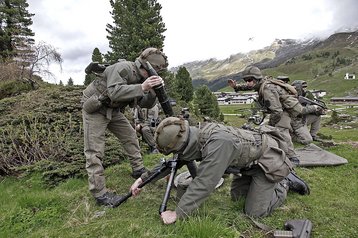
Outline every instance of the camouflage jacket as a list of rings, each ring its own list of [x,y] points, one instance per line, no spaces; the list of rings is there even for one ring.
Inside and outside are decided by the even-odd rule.
[[[102,74],[97,76],[95,80],[85,89],[83,93],[82,102],[94,95],[98,97],[102,101],[103,107],[116,108],[123,108],[129,105],[133,107],[136,104],[143,108],[150,108],[154,106],[156,98],[154,91],[144,92],[142,89],[141,84],[145,79],[142,78],[134,62],[125,61],[123,60],[107,67]]]
[[[184,217],[195,211],[209,196],[213,191],[228,167],[233,166],[244,169],[249,169],[257,164],[260,166],[270,181],[279,181],[286,177],[292,167],[285,154],[280,148],[287,146],[276,128],[271,127],[267,132],[262,132],[252,131],[226,126],[214,123],[209,123],[200,129],[195,127],[190,127],[190,137],[184,150],[179,156],[179,161],[200,161],[197,172],[198,176],[192,181],[175,209],[178,217]],[[269,130],[276,131],[277,138],[275,140],[273,135],[269,135]],[[148,175],[141,177],[144,181]]]

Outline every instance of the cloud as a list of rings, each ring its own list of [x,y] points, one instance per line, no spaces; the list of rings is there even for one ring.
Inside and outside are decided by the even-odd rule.
[[[339,1],[331,0],[327,0],[327,4],[332,11],[333,18],[334,20],[332,26],[333,30],[348,28],[355,27],[355,29],[358,25],[358,16],[357,12],[358,6],[358,1],[354,0],[343,0]]]
[[[157,0],[162,6],[161,15],[167,29],[165,33],[164,51],[169,58],[170,68],[187,62],[212,58],[222,59],[237,53],[243,53],[269,45],[277,38],[290,38],[297,39],[318,36],[327,36],[340,29],[351,27],[357,27],[358,23],[358,0],[277,0],[273,1],[261,0],[240,1],[234,0]],[[103,53],[107,53],[109,49],[106,29],[106,25],[113,22],[110,14],[111,8],[109,1],[97,0],[64,0],[60,1],[44,0],[28,0],[30,13],[36,13],[33,19],[34,23],[32,27],[37,42],[44,41],[57,49],[64,58],[63,72],[56,71],[56,83],[60,80],[66,83],[70,76],[74,79],[75,84],[82,84],[85,76],[84,69],[91,60],[93,50],[97,47]]]

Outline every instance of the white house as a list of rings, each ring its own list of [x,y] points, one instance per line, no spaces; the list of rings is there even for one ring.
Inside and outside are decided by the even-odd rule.
[[[316,98],[321,98],[323,97],[328,93],[324,90],[310,90],[310,91],[314,96]]]
[[[232,98],[228,97],[218,97],[217,100],[218,104],[221,105],[225,105],[230,104],[230,99]]]
[[[239,96],[232,97],[230,101],[230,104],[249,104],[253,103],[254,99],[253,97],[244,96],[238,95]]]
[[[355,74],[346,73],[344,79],[349,80],[355,79]]]

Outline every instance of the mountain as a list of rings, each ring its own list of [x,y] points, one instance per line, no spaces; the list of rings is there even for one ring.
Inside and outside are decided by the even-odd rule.
[[[205,84],[213,91],[217,91],[227,86],[227,79],[230,78],[240,80],[242,71],[247,65],[254,64],[264,71],[263,72],[275,76],[282,74],[290,75],[293,79],[315,80],[314,86],[320,86],[319,80],[326,81],[327,76],[336,79],[342,79],[346,73],[353,73],[358,72],[357,64],[358,42],[358,31],[336,33],[323,40],[316,38],[305,40],[283,39],[276,39],[271,45],[259,50],[251,51],[245,54],[241,53],[235,54],[224,60],[209,59],[204,61],[197,61],[186,63],[178,67],[170,69],[174,72],[183,65],[189,71],[192,78],[194,86]],[[349,92],[342,93],[337,91],[338,94],[349,94]]]

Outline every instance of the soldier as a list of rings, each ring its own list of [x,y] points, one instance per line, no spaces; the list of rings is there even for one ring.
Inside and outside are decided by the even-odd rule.
[[[159,108],[156,104],[155,106],[149,109],[143,108],[142,110],[138,105],[135,111],[137,115],[135,117],[135,128],[137,132],[141,135],[143,140],[146,142],[149,147],[149,152],[153,154],[156,154],[160,152],[156,149],[156,147],[154,139],[154,132],[156,127],[159,122]]]
[[[302,137],[304,138],[308,138],[308,135],[312,140],[316,141],[320,141],[320,140],[317,135],[318,132],[320,128],[321,119],[321,115],[323,115],[326,113],[324,109],[320,108],[318,109],[321,109],[317,111],[303,116],[302,120],[302,124],[304,124],[306,128],[304,134],[305,132],[305,136]],[[302,96],[312,100],[316,100],[314,96],[311,92],[307,90],[307,82],[302,80],[295,80],[292,84],[296,89],[297,91],[299,96]],[[303,104],[301,105],[305,106],[307,105]]]
[[[134,62],[122,60],[105,68],[104,72],[84,90],[82,100],[83,106],[84,148],[84,152],[86,159],[86,168],[88,175],[89,189],[99,205],[103,205],[111,207],[115,207],[119,204],[121,197],[107,190],[105,183],[104,169],[102,163],[104,157],[105,137],[105,132],[107,128],[114,134],[123,145],[124,150],[128,157],[132,168],[132,177],[137,178],[146,171],[141,156],[138,138],[134,129],[123,113],[126,106],[135,106],[136,104],[143,108],[150,108],[155,104],[156,96],[152,88],[163,83],[162,77],[156,76],[149,76],[148,70],[146,62],[149,62],[157,72],[167,67],[167,58],[161,51],[155,48],[146,48]]]
[[[287,155],[291,161],[296,165],[299,165],[299,160],[295,151],[289,131],[291,127],[291,119],[295,119],[297,116],[318,110],[318,106],[312,106],[302,107],[297,98],[297,93],[294,87],[279,80],[275,80],[270,77],[263,78],[260,69],[254,66],[247,66],[242,74],[242,78],[246,82],[246,86],[240,87],[233,81],[228,82],[230,86],[236,90],[234,91],[251,89],[257,91],[259,96],[258,100],[262,107],[264,107],[270,114],[269,125],[277,127],[285,138],[287,143]]]
[[[215,123],[207,123],[201,128],[190,126],[186,120],[174,117],[170,117],[165,119],[159,124],[155,134],[155,138],[158,150],[166,155],[172,153],[178,154],[179,161],[201,161],[198,167],[197,175],[189,185],[186,191],[180,199],[175,211],[165,211],[160,215],[165,224],[171,224],[178,218],[183,218],[196,211],[214,190],[224,173],[230,166],[240,170],[240,174],[234,175],[231,187],[231,198],[236,201],[242,198],[246,198],[244,211],[247,215],[255,217],[263,217],[272,213],[274,209],[282,205],[286,198],[288,189],[303,195],[309,194],[309,188],[305,182],[292,172],[292,165],[279,145],[286,144],[280,133],[276,128],[268,126],[262,127],[262,131],[253,131],[236,128]],[[152,172],[147,172],[135,181],[130,190],[135,197],[140,191],[139,185],[149,177]]]

